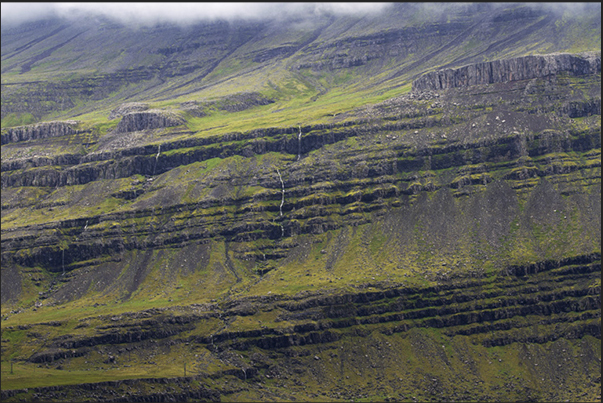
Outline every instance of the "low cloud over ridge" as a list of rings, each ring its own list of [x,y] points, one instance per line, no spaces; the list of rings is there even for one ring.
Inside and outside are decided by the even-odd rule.
[[[73,18],[80,18],[84,16],[104,16],[123,23],[131,23],[145,25],[151,25],[159,23],[172,23],[187,24],[210,20],[258,19],[325,14],[370,14],[382,11],[388,3],[2,3],[2,23],[13,26],[26,22],[50,17]]]

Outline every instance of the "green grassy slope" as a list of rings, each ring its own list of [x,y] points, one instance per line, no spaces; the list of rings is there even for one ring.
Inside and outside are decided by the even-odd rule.
[[[600,5],[585,6],[589,13],[559,12],[516,4],[502,7],[486,4],[444,5],[440,11],[402,3],[380,18],[323,16],[305,24],[219,23],[137,30],[107,22],[68,25],[54,20],[2,32],[2,136],[22,124],[67,118],[79,121],[72,134],[2,144],[2,400],[108,400],[112,399],[257,401],[310,401],[465,400],[600,401],[600,345],[601,157],[600,72],[579,77],[571,74],[428,93],[411,92],[411,81],[424,71],[537,53],[600,51]],[[121,132],[118,111],[136,107],[173,113],[185,122],[176,126]]]
[[[83,113],[106,113],[124,100],[149,101],[169,99],[171,103],[219,97],[233,93],[258,91],[278,101],[268,112],[266,119],[282,120],[270,113],[280,109],[305,116],[308,123],[321,118],[315,113],[306,114],[305,106],[323,99],[321,107],[324,116],[340,112],[351,105],[339,105],[343,99],[356,103],[369,104],[390,89],[389,97],[396,94],[395,90],[423,72],[436,68],[536,53],[575,52],[600,49],[600,10],[576,15],[535,11],[525,6],[516,5],[507,10],[487,5],[460,6],[451,4],[439,12],[426,13],[421,6],[399,4],[385,16],[318,18],[306,23],[214,23],[185,28],[169,27],[154,31],[149,28],[128,28],[106,22],[68,24],[60,21],[50,21],[23,29],[5,30],[2,41],[3,127],[57,117],[87,117]]]

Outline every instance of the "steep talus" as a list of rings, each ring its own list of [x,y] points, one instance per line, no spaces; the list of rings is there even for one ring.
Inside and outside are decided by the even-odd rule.
[[[525,80],[517,88],[493,90],[496,95],[531,90],[519,105],[493,103],[475,90],[473,112],[457,115],[465,107],[455,102],[461,95],[453,92],[445,96],[415,102],[413,95],[379,107],[381,123],[375,126],[369,118],[343,124],[300,127],[301,137],[294,128],[258,130],[215,137],[185,140],[81,155],[71,154],[54,157],[12,160],[2,163],[3,216],[18,214],[19,205],[10,202],[13,192],[23,188],[39,187],[46,195],[38,211],[69,208],[74,201],[61,201],[60,188],[88,186],[89,197],[107,198],[132,206],[125,210],[82,214],[41,224],[20,225],[3,231],[3,264],[43,267],[52,272],[64,272],[107,261],[109,256],[133,251],[185,246],[218,238],[244,244],[265,238],[277,243],[260,249],[276,260],[287,255],[289,247],[277,247],[282,238],[316,234],[369,223],[372,219],[408,210],[419,216],[429,214],[429,206],[417,203],[423,193],[457,198],[456,207],[468,216],[473,215],[472,193],[498,189],[503,183],[514,200],[509,207],[523,204],[545,184],[555,184],[548,192],[570,198],[560,205],[564,210],[583,209],[600,195],[591,191],[600,172],[600,130],[575,128],[560,130],[550,111],[540,108],[538,86],[549,85]],[[129,116],[148,116],[153,130],[161,128],[170,115],[144,111],[124,115],[114,132],[144,129],[130,126]],[[568,115],[601,116],[596,107],[577,114],[578,105],[596,101],[576,101],[562,98],[556,101],[575,106],[566,110]],[[225,161],[227,170],[202,173],[208,162]],[[281,155],[270,164],[257,165],[258,157]],[[176,171],[188,185],[182,186],[167,179]],[[513,211],[507,221],[529,222],[525,216]],[[162,223],[160,236],[145,223],[157,220]],[[591,74],[594,80],[575,86],[583,91],[598,83],[596,76]],[[417,116],[416,105],[432,105],[424,116]],[[227,183],[233,184],[232,173],[239,175],[233,191],[226,190]],[[280,164],[285,176],[281,185],[276,174]],[[198,194],[193,200],[181,199],[184,189],[189,194]],[[107,180],[120,180],[107,189],[103,182]],[[468,220],[457,219],[457,226],[468,225]],[[155,200],[163,200],[159,211],[154,207]],[[566,79],[556,86],[575,85]],[[430,130],[428,140],[420,131]],[[295,155],[304,155],[303,159],[295,161]],[[441,239],[451,242],[450,234]],[[416,225],[413,219],[405,225]]]
[[[571,36],[581,29],[593,28],[588,35],[595,36],[598,10],[595,5],[588,7],[590,14],[581,20],[565,21],[552,10],[518,5],[516,10],[501,9],[494,4],[449,4],[434,13],[426,13],[419,4],[402,3],[393,5],[386,16],[365,18],[353,15],[337,18],[327,15],[315,16],[311,24],[298,24],[293,16],[276,25],[244,20],[232,25],[222,21],[205,22],[183,29],[177,26],[163,26],[159,37],[148,28],[122,26],[102,19],[95,24],[78,23],[70,26],[58,19],[19,28],[6,28],[3,32],[3,74],[12,78],[2,82],[2,116],[17,118],[27,116],[34,122],[100,108],[112,110],[116,102],[130,102],[133,96],[143,102],[159,96],[164,99],[213,87],[232,79],[261,71],[255,90],[269,84],[265,78],[274,64],[282,60],[292,72],[308,70],[321,73],[358,70],[360,83],[364,74],[370,76],[386,71],[386,77],[415,77],[425,71],[425,66],[449,66],[505,58],[514,54],[513,47],[529,47],[534,52],[546,53],[567,51],[564,42],[550,41],[550,37]],[[48,69],[51,73],[48,80],[25,80],[15,73],[24,69],[24,73]],[[83,49],[95,56],[82,59],[75,49]],[[75,77],[60,73],[69,71],[74,64],[78,73]],[[107,36],[123,38],[117,42],[102,39]],[[87,103],[88,99],[95,101],[94,108]],[[70,45],[53,49],[58,43]],[[582,41],[593,40],[587,35]]]
[[[171,379],[161,378],[147,378],[143,379],[132,379],[75,385],[69,385],[61,387],[48,387],[32,388],[24,390],[2,390],[2,400],[24,393],[29,393],[34,400],[42,399],[55,401],[74,400],[88,397],[105,402],[143,402],[166,401],[188,401],[189,399],[201,401],[220,401],[220,393],[214,390],[191,388],[191,383],[195,382],[194,378]],[[150,389],[149,393],[141,393],[133,394],[132,390],[139,390]]]
[[[519,106],[495,105],[479,94],[473,111],[462,116],[456,114],[465,109],[455,101],[466,94],[415,101],[410,96],[382,106],[381,124],[375,125],[368,119],[339,124],[300,127],[301,137],[297,135],[296,128],[259,130],[222,136],[178,141],[82,155],[71,154],[49,158],[19,159],[2,163],[3,214],[15,214],[19,206],[8,201],[12,192],[24,187],[48,188],[48,199],[39,206],[44,209],[69,207],[64,201],[52,202],[54,189],[87,185],[91,194],[131,205],[130,211],[84,214],[72,219],[17,227],[3,233],[3,261],[28,266],[42,265],[52,271],[72,270],[81,266],[77,261],[88,261],[124,251],[204,242],[217,236],[239,242],[321,233],[371,221],[365,214],[384,214],[391,209],[410,208],[421,193],[447,192],[462,201],[478,189],[490,189],[501,180],[522,200],[543,180],[555,183],[555,191],[565,196],[579,194],[596,183],[600,168],[600,131],[596,129],[554,129],[557,111],[543,110],[539,105],[539,84],[529,80],[506,92],[531,92]],[[281,185],[276,174],[277,164],[258,166],[255,159],[276,153],[283,158],[285,197],[280,210],[285,216],[278,217]],[[181,173],[190,193],[199,195],[189,202],[178,198],[184,188],[165,181],[175,170]],[[153,217],[164,222],[161,236],[151,236],[148,229],[136,223]],[[212,161],[232,161],[225,172],[194,174]],[[431,111],[447,110],[447,114],[419,116],[413,111],[417,104],[432,105]],[[556,101],[573,107],[566,112],[575,116],[578,104],[589,105],[598,101],[573,101],[563,98]],[[234,172],[241,174],[236,192],[224,190]],[[99,188],[104,180],[121,180],[113,190]],[[596,106],[578,115],[601,116]],[[164,200],[159,213],[151,200]],[[114,231],[107,228],[115,222],[122,223]],[[429,130],[432,140],[425,141],[424,130]],[[69,241],[70,247],[61,246],[60,239]],[[28,236],[41,231],[49,236]],[[471,204],[461,207],[471,214]],[[244,190],[250,187],[257,188],[253,194]],[[298,155],[304,155],[300,161],[291,160]],[[583,88],[599,83],[596,79]],[[569,84],[557,82],[558,88]]]
[[[292,299],[278,295],[243,299],[224,304],[198,305],[173,309],[156,309],[105,317],[110,324],[104,326],[101,315],[82,319],[71,334],[46,340],[42,348],[27,359],[31,363],[54,365],[101,356],[109,367],[129,364],[140,365],[148,364],[153,356],[165,351],[183,348],[188,352],[188,378],[130,380],[114,382],[109,389],[117,390],[126,385],[144,383],[168,383],[176,388],[153,392],[182,397],[175,392],[189,393],[186,398],[215,399],[218,391],[201,389],[196,394],[179,383],[210,377],[217,379],[239,378],[242,387],[249,388],[264,377],[287,378],[293,375],[306,377],[320,368],[318,360],[337,358],[333,369],[340,383],[355,377],[354,363],[341,347],[356,338],[368,339],[371,346],[363,356],[376,363],[383,348],[397,360],[419,355],[418,351],[388,349],[389,343],[438,343],[438,336],[427,335],[420,329],[440,329],[443,337],[450,338],[442,356],[432,356],[438,363],[426,371],[439,378],[436,366],[458,361],[483,365],[481,355],[490,347],[528,343],[533,346],[555,344],[576,353],[577,346],[571,347],[575,340],[587,340],[591,337],[600,340],[600,288],[590,286],[592,279],[600,276],[600,255],[594,254],[557,261],[541,262],[537,265],[509,268],[507,277],[493,281],[489,276],[456,279],[428,287],[394,287],[376,291],[358,290],[353,293],[334,295],[317,293]],[[102,389],[105,384],[87,385],[98,396],[83,392],[74,386],[3,392],[3,398],[31,393],[62,398],[84,396],[113,400]],[[268,313],[276,313],[275,322],[269,327],[224,331],[216,330],[215,321],[233,322],[258,320]],[[560,371],[556,361],[548,362],[542,355],[534,365],[523,372],[552,376],[566,383],[571,379],[571,371]],[[50,325],[59,329],[68,324],[58,322],[6,329],[5,334],[24,330],[34,339]],[[472,389],[466,386],[455,390],[421,391],[423,399],[433,394],[452,399]],[[534,391],[544,400],[555,399],[567,393],[562,386],[551,386],[545,391]],[[207,362],[218,360],[229,363],[232,369],[213,374],[206,372]],[[524,375],[523,381],[507,374],[502,376],[508,385],[523,385],[531,375]],[[506,365],[499,362],[515,359],[511,355],[497,353],[495,362],[502,370]],[[499,396],[496,387],[489,387],[481,392],[490,399]],[[349,386],[349,393],[359,393],[364,382]],[[587,368],[599,364],[590,357],[581,363]],[[554,368],[553,373],[540,371],[537,363]],[[399,388],[407,387],[406,381],[395,379]],[[481,384],[485,376],[472,371]],[[227,385],[219,394],[232,393]],[[534,320],[538,321],[538,332],[534,327]],[[456,357],[460,349],[466,352]]]
[[[586,132],[559,139],[549,136],[535,136],[529,140],[523,136],[512,136],[489,144],[425,149],[415,154],[403,146],[399,151],[390,148],[390,156],[376,160],[367,159],[364,155],[344,154],[340,169],[347,173],[334,175],[328,171],[314,170],[313,175],[307,174],[305,166],[292,167],[286,182],[287,192],[283,210],[288,218],[280,224],[287,235],[320,232],[356,222],[358,217],[353,213],[354,209],[368,212],[388,206],[399,207],[404,197],[411,197],[423,191],[436,191],[450,187],[456,197],[462,197],[471,186],[483,187],[491,182],[504,179],[520,192],[526,192],[525,179],[548,178],[555,181],[558,175],[573,175],[577,178],[596,178],[588,173],[601,165],[587,160],[550,158],[555,153],[578,153],[586,155],[600,147],[600,136],[595,132]],[[144,242],[149,247],[182,242],[182,230],[188,240],[208,239],[218,235],[229,237],[234,236],[235,240],[279,237],[280,228],[264,215],[278,212],[279,185],[273,172],[264,172],[255,182],[266,190],[251,196],[227,195],[220,197],[210,194],[189,204],[179,203],[164,205],[159,216],[168,219],[179,210],[186,226],[172,225],[164,227],[165,235],[159,244]],[[54,247],[43,236],[32,244],[29,238],[15,239],[21,231],[3,238],[3,254],[3,259],[11,255],[21,255],[17,262],[26,266],[44,264],[52,254],[62,256],[63,265],[98,257],[112,252],[109,233],[94,230],[82,231],[85,223],[99,225],[117,220],[123,223],[116,240],[122,249],[139,248],[139,241],[125,242],[121,239],[139,239],[142,234],[136,225],[130,227],[127,223],[146,217],[156,216],[157,212],[143,208],[136,211],[87,216],[74,220],[29,227],[25,231],[55,231],[60,227],[64,236],[87,236],[80,242],[75,241],[68,249]],[[79,174],[80,182],[70,183],[69,170],[57,172],[56,182],[39,182],[56,180],[42,166],[29,183],[12,183],[11,186],[70,186],[84,184],[94,180],[125,178],[138,174],[151,175],[153,170],[158,174],[169,171],[175,166],[187,166],[218,157],[226,159],[229,155],[223,152],[201,158],[186,154],[160,159],[150,155],[144,164],[129,163],[126,167],[141,167],[145,170],[126,170],[114,168],[103,178],[86,168],[77,166],[75,172],[86,172],[86,176]],[[139,182],[109,196],[133,202],[145,195],[144,182]],[[435,172],[453,169],[457,173],[433,175],[430,179],[413,176],[413,171],[428,166]],[[226,219],[212,211],[226,205],[232,206],[234,217]],[[560,183],[560,191],[569,194],[573,193],[572,185]],[[18,251],[34,247],[27,258]],[[252,207],[259,199],[267,203],[264,207]],[[502,154],[507,155],[507,163],[501,163],[498,156]],[[355,168],[358,158],[364,161],[362,169]],[[465,165],[478,165],[476,170],[466,170]],[[105,248],[94,247],[96,237]],[[538,163],[527,162],[525,158],[538,158]],[[43,207],[61,206],[53,203],[43,203]],[[329,216],[335,212],[340,218],[334,221]],[[55,257],[48,269],[61,261]],[[15,176],[6,174],[3,179],[14,180]],[[336,180],[327,187],[320,182]],[[170,192],[169,188],[159,189],[155,192]],[[220,188],[219,181],[213,188]],[[207,209],[204,214],[198,208]],[[245,221],[237,224],[243,216]],[[168,234],[174,234],[171,241]]]

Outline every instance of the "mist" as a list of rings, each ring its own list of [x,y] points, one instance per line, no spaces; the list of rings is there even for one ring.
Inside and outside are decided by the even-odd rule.
[[[379,16],[385,14],[392,3],[181,3],[30,3],[10,2],[1,4],[1,22],[3,27],[10,28],[28,22],[50,18],[58,18],[74,21],[93,21],[97,18],[107,19],[133,27],[150,26],[166,23],[171,23],[184,26],[203,21],[228,20],[269,20],[290,18],[303,19],[327,15]],[[522,5],[538,10],[561,14],[574,15],[596,11],[596,6],[600,7],[600,3],[487,3],[495,9],[501,6]],[[467,5],[471,3],[411,3],[413,8],[423,8],[432,18],[444,15],[456,4]]]
[[[348,14],[361,15],[376,14],[383,11],[389,3],[1,3],[1,21],[3,25],[14,26],[27,22],[56,17],[67,19],[77,19],[93,17],[105,17],[121,23],[147,26],[163,23],[174,23],[182,25],[186,25],[201,21],[249,19],[274,19],[274,18],[315,16],[327,14]]]

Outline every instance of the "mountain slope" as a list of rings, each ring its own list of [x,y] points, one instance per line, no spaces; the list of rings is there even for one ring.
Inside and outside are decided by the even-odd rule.
[[[443,6],[442,11],[400,3],[378,18],[326,15],[312,20],[216,22],[183,27],[127,28],[108,21],[89,24],[51,20],[2,31],[2,400],[28,399],[117,401],[144,400],[493,400],[600,401],[601,94],[600,5],[586,5],[586,12],[487,3]]]
[[[118,101],[171,99],[184,94],[195,94],[194,99],[222,96],[230,93],[259,91],[270,97],[285,98],[305,96],[319,98],[333,88],[343,87],[352,99],[357,91],[370,89],[369,94],[399,86],[429,69],[457,66],[469,63],[517,56],[528,53],[578,52],[600,47],[600,10],[592,5],[593,10],[574,16],[516,5],[506,9],[490,4],[460,5],[451,4],[436,12],[426,12],[421,5],[397,4],[386,16],[346,17],[325,16],[311,20],[262,22],[207,23],[183,28],[169,25],[158,28],[131,28],[106,21],[67,23],[59,19],[4,30],[2,42],[3,127],[15,120],[64,117],[113,108]]]

